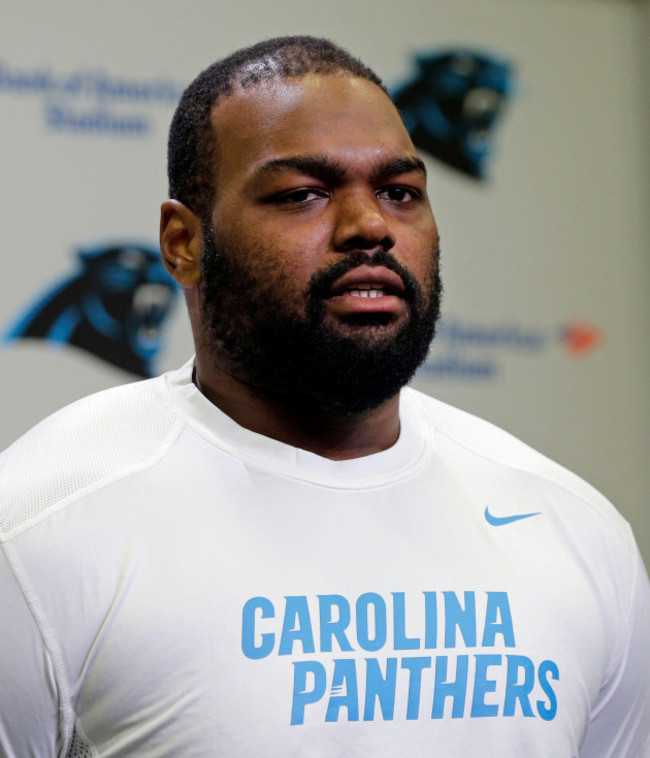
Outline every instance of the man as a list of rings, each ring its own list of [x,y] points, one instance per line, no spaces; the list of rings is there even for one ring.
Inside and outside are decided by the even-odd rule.
[[[426,194],[425,170],[395,109],[372,71],[327,41],[301,37],[272,40],[238,52],[204,71],[185,92],[171,126],[169,160],[171,198],[162,205],[161,247],[166,266],[185,291],[196,345],[196,359],[166,376],[89,397],[45,421],[4,453],[1,483],[3,548],[0,630],[0,743],[5,756],[210,756],[387,756],[637,758],[650,755],[650,595],[646,576],[628,526],[609,504],[585,483],[491,425],[408,389],[401,390],[426,355],[439,309],[438,234]]]

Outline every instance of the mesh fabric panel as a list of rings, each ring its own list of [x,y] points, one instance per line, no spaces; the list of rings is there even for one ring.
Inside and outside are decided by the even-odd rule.
[[[162,380],[155,379],[105,391],[76,402],[46,419],[17,441],[0,456],[0,536],[10,536],[38,521],[50,511],[83,492],[153,458],[173,433],[178,423],[178,418],[165,395]]]
[[[82,738],[76,728],[75,728],[69,748],[65,758],[94,758],[97,754],[92,748],[92,746]]]

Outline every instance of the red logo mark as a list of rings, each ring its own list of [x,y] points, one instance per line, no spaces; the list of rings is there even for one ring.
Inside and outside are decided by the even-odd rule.
[[[561,334],[561,338],[567,351],[572,355],[580,357],[585,356],[589,354],[599,347],[603,340],[603,335],[602,330],[590,323],[577,319],[575,319],[562,329]]]

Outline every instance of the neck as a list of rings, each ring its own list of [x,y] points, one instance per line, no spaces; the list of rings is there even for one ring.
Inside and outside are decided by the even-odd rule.
[[[279,398],[262,389],[249,385],[224,371],[203,365],[197,358],[194,382],[203,395],[241,426],[252,431],[332,460],[344,460],[366,456],[388,449],[397,441],[399,434],[399,396],[392,397],[376,408],[355,415],[335,416],[324,413],[316,409],[293,405],[283,398]]]

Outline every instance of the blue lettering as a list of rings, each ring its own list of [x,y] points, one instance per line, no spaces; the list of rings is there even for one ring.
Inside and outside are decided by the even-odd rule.
[[[487,693],[495,691],[497,682],[487,678],[487,669],[491,666],[500,665],[502,660],[502,655],[476,655],[476,669],[474,687],[471,711],[471,718],[495,716],[498,716],[498,706],[493,704],[486,704],[484,700]]]
[[[508,664],[507,668],[506,689],[503,716],[514,716],[518,700],[521,706],[522,712],[525,717],[535,717],[529,701],[529,696],[535,684],[535,670],[532,661],[525,656],[509,655],[507,659]],[[519,672],[522,668],[524,673],[523,682],[519,682]]]
[[[321,699],[325,693],[326,681],[326,673],[323,665],[315,661],[293,662],[294,670],[294,680],[291,719],[291,725],[299,725],[304,723],[304,713],[306,705],[314,703]],[[313,686],[307,690],[307,677],[309,673],[313,676]]]
[[[47,126],[56,130],[66,130],[74,132],[97,133],[107,133],[124,136],[142,136],[150,131],[151,127],[147,117],[138,115],[120,115],[101,108],[96,108],[92,110],[76,111],[61,105],[50,104],[46,106],[45,119]]]
[[[319,595],[320,627],[320,649],[324,652],[332,652],[332,639],[335,637],[341,651],[352,651],[352,647],[344,633],[350,623],[351,616],[349,602],[342,595]],[[338,619],[333,621],[332,610],[335,606],[338,610]]]
[[[315,647],[307,600],[305,596],[287,596],[283,625],[278,655],[292,655],[294,642],[299,641],[302,645],[303,653],[315,653]]]
[[[356,605],[356,616],[357,640],[361,648],[367,651],[376,651],[382,648],[386,643],[387,634],[386,613],[386,607],[383,599],[378,593],[365,593],[359,596]],[[371,639],[369,631],[369,608],[372,604],[374,612],[374,635]]]
[[[466,647],[476,647],[476,617],[475,596],[474,592],[465,591],[464,596],[465,607],[463,608],[454,592],[444,592],[445,604],[445,648],[456,648],[456,627],[460,630]]]
[[[405,617],[405,593],[401,592],[392,593],[393,597],[393,618],[394,650],[415,650],[420,648],[420,638],[407,638],[405,628],[406,624]]]
[[[443,718],[446,697],[451,697],[453,701],[452,718],[462,718],[464,712],[468,674],[468,655],[459,655],[457,659],[455,681],[447,682],[448,656],[436,656],[435,682],[432,718],[439,719]]]
[[[46,115],[47,124],[52,127],[58,127],[63,123],[64,119],[64,114],[62,109],[56,106],[51,105],[47,110]]]
[[[255,597],[248,600],[245,604],[242,611],[242,634],[241,643],[243,652],[248,658],[255,659],[263,658],[269,655],[273,649],[275,638],[274,633],[265,633],[260,635],[260,645],[255,645],[255,619],[256,613],[259,609],[261,618],[274,618],[275,614],[271,601],[264,597]]]
[[[431,667],[431,657],[404,657],[401,662],[401,668],[409,670],[409,680],[407,710],[406,720],[416,720],[419,715],[419,710],[421,686],[421,676],[423,669]]]
[[[358,721],[359,717],[358,702],[358,694],[355,659],[335,659],[335,665],[332,682],[331,692],[335,693],[330,696],[325,719],[326,722],[338,721],[340,709],[344,706],[348,711],[348,721]],[[345,694],[338,693],[345,688]]]
[[[425,600],[425,642],[424,647],[427,649],[435,649],[437,646],[437,615],[436,592],[424,592]]]
[[[483,647],[494,647],[496,635],[501,634],[506,647],[515,647],[514,631],[511,612],[507,593],[503,592],[488,592],[485,627],[482,644]]]
[[[393,720],[396,684],[397,658],[387,658],[386,663],[386,673],[383,677],[378,659],[366,658],[366,685],[363,721],[373,721],[375,711],[375,700],[379,701],[383,720]]]
[[[63,80],[62,87],[66,94],[73,96],[78,96],[83,88],[83,80],[79,72],[69,76]]]
[[[554,720],[557,712],[557,698],[548,680],[549,677],[555,680],[559,680],[559,670],[554,661],[546,660],[540,664],[538,672],[538,677],[540,685],[548,698],[548,705],[539,699],[537,702],[537,710],[541,718],[546,721]]]

